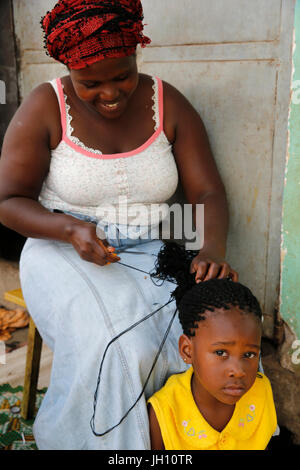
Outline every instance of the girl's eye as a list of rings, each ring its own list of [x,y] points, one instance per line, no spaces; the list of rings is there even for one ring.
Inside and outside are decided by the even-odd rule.
[[[253,352],[246,352],[244,356],[249,359],[251,359],[257,356],[257,354]]]
[[[227,356],[227,352],[224,350],[217,350],[216,349],[215,354],[220,357],[225,357]]]

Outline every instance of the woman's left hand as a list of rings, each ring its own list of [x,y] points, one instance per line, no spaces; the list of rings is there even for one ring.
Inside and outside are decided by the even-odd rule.
[[[212,255],[204,251],[200,251],[200,253],[192,260],[190,268],[190,273],[196,273],[195,278],[196,283],[207,280],[216,278],[220,279],[230,277],[234,282],[238,282],[238,273],[234,270],[231,267],[223,258]]]

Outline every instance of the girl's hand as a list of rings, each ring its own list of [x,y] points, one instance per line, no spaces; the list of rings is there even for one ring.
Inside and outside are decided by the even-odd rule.
[[[116,249],[108,244],[107,240],[100,240],[96,234],[96,227],[94,224],[83,222],[78,223],[76,222],[69,228],[68,241],[71,243],[82,259],[103,266],[110,263],[113,263],[120,260],[120,258],[112,252]]]
[[[232,269],[230,265],[222,258],[219,258],[204,251],[200,251],[200,253],[192,260],[190,268],[190,273],[196,273],[195,278],[196,283],[207,280],[216,278],[220,279],[230,277],[234,282],[238,282],[238,273]]]

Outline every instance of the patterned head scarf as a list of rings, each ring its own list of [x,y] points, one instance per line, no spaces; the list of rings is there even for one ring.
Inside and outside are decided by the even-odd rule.
[[[71,69],[81,69],[98,61],[105,58],[118,58],[134,54],[138,43],[143,47],[150,43],[150,39],[143,35],[143,12],[140,0],[59,0],[52,10],[41,19],[41,24],[44,31],[46,53],[58,61],[66,65]]]

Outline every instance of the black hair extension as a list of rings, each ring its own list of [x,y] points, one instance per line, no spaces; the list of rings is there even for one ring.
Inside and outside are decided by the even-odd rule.
[[[192,260],[198,252],[184,250],[184,247],[172,242],[167,242],[159,252],[153,275],[158,276],[162,279],[171,280],[175,280],[178,285],[171,295],[175,298],[179,314],[179,319],[185,335],[194,336],[194,329],[197,328],[197,322],[205,320],[205,312],[223,308],[229,310],[231,306],[237,306],[244,313],[251,313],[261,320],[262,314],[260,306],[256,298],[248,288],[238,282],[234,282],[229,279],[213,279],[195,284],[195,274],[190,274],[190,265]]]

